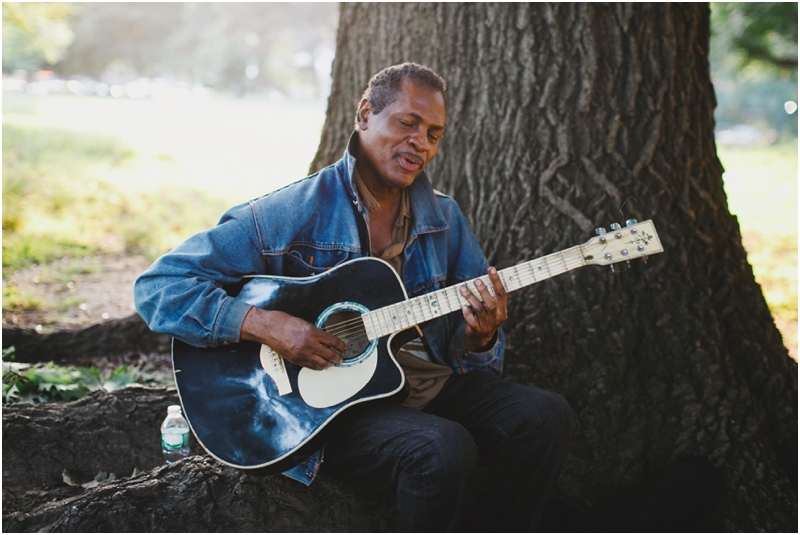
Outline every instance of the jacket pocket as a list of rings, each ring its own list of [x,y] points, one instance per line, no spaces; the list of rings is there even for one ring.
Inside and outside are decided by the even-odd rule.
[[[323,249],[309,245],[300,245],[298,246],[293,246],[282,256],[283,266],[283,275],[291,277],[305,277],[317,275],[334,267],[350,259],[351,255],[349,252],[338,249]]]

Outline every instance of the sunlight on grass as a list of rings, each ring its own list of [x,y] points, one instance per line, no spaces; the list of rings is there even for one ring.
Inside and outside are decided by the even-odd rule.
[[[40,98],[24,94],[3,93],[3,268],[17,268],[33,262],[44,263],[56,258],[89,254],[142,254],[153,259],[182,242],[192,234],[214,225],[227,208],[264,194],[306,176],[309,164],[315,153],[325,114],[324,102],[300,103],[253,100],[224,100],[167,102],[56,96]]]
[[[793,357],[797,360],[798,344],[797,326],[798,314],[797,271],[798,245],[798,153],[796,144],[785,144],[769,147],[758,147],[746,148],[721,145],[717,147],[719,158],[725,168],[723,178],[730,211],[738,217],[745,247],[757,281],[761,286],[770,309]]]
[[[17,269],[33,263],[45,263],[61,257],[75,257],[93,254],[141,254],[152,258],[174,246],[190,234],[214,224],[228,203],[178,188],[164,188],[152,191],[128,192],[104,179],[110,175],[134,168],[135,154],[125,143],[105,134],[3,124],[3,269]]]
[[[76,131],[102,133],[114,136],[135,151],[136,156],[127,166],[111,170],[103,179],[125,191],[155,191],[162,188],[193,188],[224,201],[228,205],[237,204],[262,195],[304,177],[315,153],[325,116],[325,103],[321,101],[305,102],[221,99],[197,102],[87,98],[54,96],[32,100],[28,95],[4,94],[3,123],[29,127],[70,129]]]

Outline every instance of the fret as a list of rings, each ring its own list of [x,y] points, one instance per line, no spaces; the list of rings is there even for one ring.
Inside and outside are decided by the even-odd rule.
[[[412,300],[413,302],[412,307],[415,306],[419,312],[418,316],[415,312],[415,318],[422,320],[417,323],[426,321],[431,318],[427,315],[429,312],[428,307],[424,305],[426,304],[423,296],[421,296]]]
[[[560,273],[563,273],[569,270],[569,269],[562,253],[563,252],[558,252],[560,253],[557,253],[558,258],[560,259],[564,267],[564,270]]]
[[[544,266],[547,276],[547,278],[550,278],[554,275],[552,275],[550,266],[548,260],[548,256],[546,256],[542,258],[542,263]]]
[[[398,330],[400,330],[404,327],[402,326],[403,321],[402,315],[399,311],[399,304],[395,304],[387,307],[387,313],[391,319],[393,327]]]
[[[438,290],[433,293],[436,310],[438,310],[438,315],[443,315],[449,312],[449,305],[446,300],[446,294],[442,290]]]
[[[409,327],[417,323],[413,320],[412,315],[413,311],[412,311],[407,302],[403,302],[400,308],[400,313],[402,318],[403,328]]]
[[[579,254],[577,255],[574,253],[578,253],[577,249],[574,247],[563,252],[563,254],[566,258],[567,254],[572,260],[565,264],[568,266],[568,270],[574,269],[582,266],[582,258]],[[576,262],[575,264],[570,266],[572,262]]]
[[[400,327],[396,311],[396,304],[388,307],[385,307],[382,309],[384,318],[384,326],[390,326],[394,330],[400,330]]]
[[[366,333],[369,340],[374,340],[379,337],[376,332],[374,324],[374,312],[367,312],[362,315],[362,320],[364,324]]]
[[[445,301],[447,305],[447,312],[452,312],[458,308],[453,304],[451,292],[451,288],[448,287],[441,290]]]
[[[457,291],[454,290],[454,287],[448,287],[443,290],[448,304],[448,308],[450,312],[457,310],[460,306],[458,303],[458,298]],[[456,295],[455,304],[453,301],[453,293],[457,294]]]
[[[541,259],[537,260],[534,260],[528,263],[529,268],[530,268],[534,283],[542,280],[542,269],[541,265],[542,261]],[[538,263],[540,265],[535,265]]]
[[[562,273],[559,269],[557,261],[558,259],[556,255],[552,254],[544,258],[547,269],[548,277],[551,278],[558,275]]]
[[[441,308],[439,301],[438,292],[434,292],[430,294],[426,294],[427,299],[426,300],[427,309],[431,315],[431,317],[427,319],[432,319],[441,315],[442,315]]]
[[[518,272],[516,271],[515,267],[512,267],[498,272],[504,287],[507,293],[518,289],[520,284]]]
[[[476,297],[480,297],[480,293],[475,286],[475,282],[480,279],[494,296],[495,292],[488,274],[480,277],[372,311],[364,314],[365,328],[370,339],[378,338],[413,326],[458,310],[469,303],[461,294],[460,287],[465,284]],[[572,248],[513,266],[497,272],[507,293],[586,265],[581,246]]]
[[[531,273],[531,275],[533,279],[532,283],[534,283],[538,282],[535,269],[534,268],[534,264],[535,260],[533,261],[527,262],[525,265],[527,266]]]

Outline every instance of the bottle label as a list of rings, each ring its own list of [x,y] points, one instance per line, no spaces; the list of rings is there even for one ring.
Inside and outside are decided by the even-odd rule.
[[[178,449],[186,447],[189,445],[189,432],[178,434],[170,434],[162,433],[162,447],[166,449]]]

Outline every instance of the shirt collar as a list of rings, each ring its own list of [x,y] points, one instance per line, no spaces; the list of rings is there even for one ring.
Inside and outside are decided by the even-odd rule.
[[[439,207],[435,197],[436,195],[424,170],[408,188],[411,211],[414,223],[411,233],[412,237],[416,235],[446,230],[448,226],[444,215]],[[345,169],[345,179],[352,197],[360,208],[367,206],[358,194],[358,188],[354,171],[356,161],[355,156],[358,139],[358,132],[354,131],[350,137],[343,158]]]

